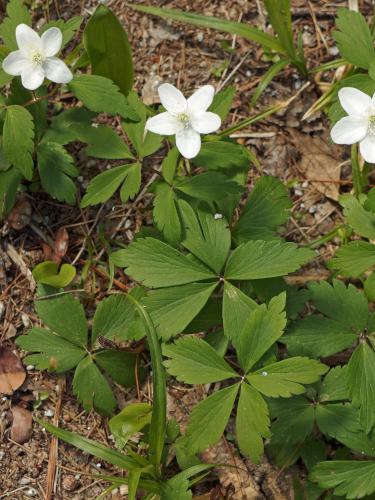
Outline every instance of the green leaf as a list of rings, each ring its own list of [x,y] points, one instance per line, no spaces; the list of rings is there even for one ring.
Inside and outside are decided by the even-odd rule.
[[[131,120],[139,121],[139,115],[128,103],[126,97],[122,94],[117,86],[109,79],[102,76],[83,74],[75,76],[69,84],[69,87],[76,97],[84,103],[84,105],[92,111],[99,113],[104,112],[110,115],[118,115]]]
[[[191,490],[189,488],[189,481],[182,477],[175,476],[170,479],[165,483],[163,484],[162,488],[162,492],[160,496],[160,500],[176,500],[177,498],[180,500],[190,500],[193,498]]]
[[[5,156],[9,162],[17,168],[27,180],[31,180],[33,173],[33,162],[32,155],[34,148],[34,124],[32,116],[28,110],[21,106],[17,105],[11,105],[6,108],[5,120],[3,130],[3,147]]]
[[[108,416],[113,414],[116,404],[116,400],[108,383],[95,364],[90,356],[86,356],[79,364],[76,369],[73,380],[73,390],[78,399],[82,404],[85,410],[89,411],[94,408],[103,415]]]
[[[286,324],[285,303],[285,292],[278,296],[273,298],[268,305],[262,304],[251,312],[246,321],[238,338],[233,338],[233,342],[236,349],[240,365],[246,373],[255,365],[268,350],[282,335]]]
[[[177,378],[177,380],[190,384],[204,384],[218,382],[229,378],[238,377],[238,375],[210,345],[202,339],[194,336],[184,336],[172,344],[168,344],[164,345],[163,354],[171,359],[164,362],[169,373]]]
[[[203,451],[210,446],[216,443],[222,435],[229,419],[239,388],[239,383],[215,392],[199,403],[194,407],[190,415],[188,426],[183,441],[185,447],[189,454],[194,454]]]
[[[368,303],[363,293],[350,283],[347,287],[342,281],[334,279],[331,286],[327,281],[313,282],[308,286],[311,292],[311,298],[318,310],[324,314],[342,324],[346,330],[352,329],[358,332],[363,331],[367,324],[368,314]]]
[[[344,276],[357,277],[359,276],[371,267],[375,265],[375,248],[373,244],[362,241],[354,241],[342,246],[336,253],[335,258],[328,262],[328,267],[332,269],[337,269],[340,274]]]
[[[203,27],[210,28],[230,33],[232,35],[236,34],[237,35],[258,43],[271,50],[279,51],[283,51],[283,48],[277,39],[267,34],[263,31],[252,27],[247,24],[238,22],[230,21],[210,16],[196,14],[191,12],[186,12],[174,9],[162,8],[148,6],[136,4],[138,5],[131,4],[131,7],[136,10],[150,14],[168,18],[177,21],[186,22]]]
[[[131,436],[140,431],[151,422],[152,408],[148,403],[133,403],[122,409],[121,412],[116,415],[109,420],[109,428],[115,439],[116,447],[122,450]]]
[[[140,464],[132,458],[128,457],[121,453],[106,447],[98,442],[79,435],[75,433],[61,429],[45,421],[40,420],[36,418],[39,424],[49,432],[56,436],[63,441],[74,446],[79,449],[120,468],[124,470],[135,470],[139,468]]]
[[[33,355],[34,364],[41,370],[45,369],[59,373],[63,373],[75,367],[86,356],[86,350],[45,329],[39,328],[33,328],[25,335],[20,336],[16,340],[17,345],[28,352],[39,353]]]
[[[49,21],[49,22],[43,25],[39,33],[42,34],[50,28],[52,27],[56,27],[60,29],[62,33],[63,37],[62,42],[62,48],[68,44],[72,39],[76,33],[79,29],[83,21],[83,16],[75,16],[65,21],[61,19]]]
[[[194,333],[206,331],[216,327],[222,323],[222,300],[211,296],[208,300],[206,304],[198,314],[185,329],[183,333]],[[216,331],[211,333],[215,337],[221,338],[223,336]],[[206,335],[206,340],[212,345],[216,345],[215,341],[210,342]],[[225,342],[226,343],[229,341],[227,339],[223,339],[222,342],[220,340],[220,345]]]
[[[8,48],[12,50],[17,50],[18,47],[15,36],[16,27],[20,24],[24,23],[30,26],[31,24],[31,14],[29,10],[22,0],[10,0],[7,4],[6,10],[7,16],[3,21],[0,26],[0,37]]]
[[[75,267],[67,263],[63,263],[59,271],[58,266],[56,262],[52,261],[46,261],[39,264],[33,269],[32,273],[34,278],[37,282],[45,284],[57,288],[63,288],[67,286],[72,282],[76,275],[76,271]]]
[[[296,271],[302,265],[306,263],[314,257],[315,253],[311,250],[307,248],[299,248],[293,243],[278,241],[264,241],[258,240],[244,243],[237,247],[230,255],[227,261],[225,272],[226,279],[233,280],[242,280],[259,279],[280,276]]]
[[[132,387],[135,383],[135,376],[137,356],[128,352],[117,350],[103,350],[94,354],[93,358],[98,365],[110,375],[113,380],[125,387]]]
[[[92,112],[84,108],[76,108],[67,109],[52,118],[50,125],[43,137],[43,142],[52,142],[64,145],[77,140],[77,134],[74,127],[91,126],[91,121],[96,115]]]
[[[58,334],[62,337],[76,345],[86,348],[88,335],[86,318],[83,307],[77,298],[76,300],[71,293],[62,295],[49,297],[45,295],[35,302],[35,307],[36,311],[43,322],[47,327]]]
[[[14,167],[13,167],[5,171],[0,171],[0,220],[9,213],[15,203],[16,195],[21,179],[21,175],[19,171]]]
[[[286,344],[288,348],[288,352],[293,355],[306,355],[315,357],[328,356],[340,352],[353,344],[358,336],[351,330],[349,324],[346,328],[340,323],[336,321],[318,316],[310,316],[295,322],[291,325],[286,334],[280,341]]]
[[[191,161],[196,165],[212,170],[218,170],[230,168],[244,169],[248,169],[251,160],[251,156],[246,148],[234,142],[217,140],[215,141],[203,142],[199,154]]]
[[[294,394],[300,394],[305,392],[305,387],[301,384],[309,384],[317,381],[321,375],[327,371],[328,367],[315,360],[302,357],[294,357],[277,362],[263,367],[255,372],[248,375],[247,378],[251,385],[260,392],[269,397],[289,397]]]
[[[338,436],[344,434],[359,432],[361,429],[358,416],[358,410],[349,404],[339,404],[320,405],[316,406],[316,422],[321,432],[326,435],[333,438],[338,439]]]
[[[366,296],[369,301],[375,301],[375,274],[373,271],[363,283],[364,287],[364,291]]]
[[[177,197],[172,187],[168,184],[164,182],[160,182],[155,185],[154,188],[155,193],[153,215],[157,227],[163,234],[166,240],[172,244],[179,242],[181,235],[181,223],[177,208]]]
[[[226,220],[222,218],[217,218],[212,214],[204,212],[200,210],[195,211],[190,204],[183,200],[179,200],[179,205],[183,221],[184,233],[184,237],[181,244],[214,271],[219,275],[228,256],[231,244],[231,234]]]
[[[206,172],[201,174],[181,180],[175,187],[178,190],[194,198],[206,201],[216,201],[223,197],[240,193],[244,189],[238,183],[230,179],[218,172]]]
[[[319,397],[320,401],[332,401],[349,400],[349,392],[347,376],[347,366],[338,366],[331,369],[326,375],[320,387],[319,392]]]
[[[118,86],[123,94],[127,95],[133,86],[133,70],[131,49],[127,35],[117,17],[109,8],[101,3],[97,8],[85,27],[83,38],[83,42],[91,64],[93,74],[109,78]]]
[[[71,155],[65,149],[62,145],[56,143],[42,142],[37,149],[38,167],[41,183],[46,192],[59,201],[66,202],[73,205],[76,200],[76,186],[71,177],[78,176],[78,171],[74,165],[74,161]]]
[[[237,243],[241,243],[256,239],[268,240],[275,239],[280,226],[287,222],[291,205],[291,201],[288,196],[288,191],[283,183],[274,177],[266,176],[262,176],[256,183],[249,197],[233,230],[233,237]]]
[[[266,403],[260,394],[254,388],[243,382],[241,389],[236,418],[236,436],[239,447],[242,454],[249,457],[253,463],[259,463],[264,450],[263,442],[263,438],[268,438],[271,436],[269,428],[270,424],[268,408]]]
[[[343,496],[348,499],[359,499],[372,494],[375,490],[375,461],[357,461],[343,460],[341,461],[330,461],[318,463],[310,476],[311,480],[318,482],[319,486],[326,489],[333,489],[336,496]]]
[[[272,419],[276,418],[271,427],[272,437],[271,444],[276,447],[298,443],[302,443],[311,433],[313,429],[315,417],[314,407],[309,400],[301,396],[296,396],[287,400],[277,399],[273,399],[269,400],[269,405]],[[293,432],[289,431],[293,428]]]
[[[145,330],[143,324],[132,303],[125,294],[114,294],[100,301],[96,309],[93,320],[92,331],[92,343],[94,344],[99,336],[114,340],[115,342],[127,340],[131,338],[132,330],[138,330],[142,338],[145,334]],[[144,296],[144,290],[139,287],[131,290],[130,294],[139,300]]]
[[[126,272],[136,280],[143,282],[145,286],[152,287],[165,287],[189,283],[196,281],[204,280],[215,277],[215,274],[197,261],[192,259],[165,243],[153,238],[148,237],[146,238],[140,238],[133,242],[127,249],[117,251],[111,254],[111,260],[115,265],[126,268]]]
[[[293,41],[293,32],[291,16],[291,0],[264,0],[265,5],[269,19],[274,30],[278,34],[278,39],[285,52],[293,62],[297,57],[297,56]]]
[[[184,331],[184,330],[201,310],[217,286],[217,283],[191,283],[173,287],[163,288],[156,290],[151,290],[145,299],[144,303],[149,312],[160,337],[164,340],[168,340],[171,337]]]
[[[252,97],[251,101],[251,105],[254,107],[263,93],[271,82],[290,62],[288,59],[281,59],[276,62],[265,72],[260,81]]]
[[[256,302],[245,294],[238,288],[225,280],[224,284],[223,303],[223,313],[224,334],[230,339],[238,339],[249,316],[258,306]]]
[[[375,213],[365,209],[360,203],[354,196],[351,196],[342,201],[342,205],[344,206],[344,215],[346,218],[347,222],[354,230],[357,234],[363,237],[370,239],[375,239]]]
[[[163,141],[163,136],[149,132],[145,133],[145,126],[149,113],[148,109],[138,96],[137,93],[133,91],[129,93],[128,100],[129,103],[136,112],[140,118],[138,122],[127,120],[123,121],[122,126],[124,130],[134,147],[140,160],[156,152],[160,147]]]
[[[112,128],[104,125],[94,126],[83,124],[74,124],[70,127],[76,134],[76,140],[87,143],[88,145],[86,152],[88,156],[92,156],[97,158],[110,159],[127,159],[134,160],[134,157],[123,140]]]
[[[162,173],[163,177],[168,184],[172,184],[177,168],[179,157],[180,159],[180,154],[176,146],[169,150],[169,151],[165,157],[162,162]]]
[[[209,109],[209,111],[213,112],[219,115],[223,122],[228,115],[231,108],[236,91],[235,86],[227,86],[222,90],[216,93],[214,97],[213,101]]]
[[[348,383],[353,405],[360,407],[360,420],[366,433],[369,433],[375,422],[375,393],[374,389],[375,385],[375,353],[371,347],[365,343],[360,343],[350,358],[348,365]]]
[[[341,56],[350,63],[361,68],[368,69],[375,56],[373,42],[370,30],[366,20],[360,13],[353,10],[349,10],[344,8],[340,8],[337,13],[336,24],[338,30],[333,32],[333,36],[338,45]]]
[[[88,206],[106,202],[116,191],[122,183],[120,198],[125,202],[129,197],[133,198],[138,191],[141,179],[140,174],[140,164],[137,163],[118,166],[105,171],[93,178],[88,185],[87,190],[81,202],[81,207],[84,208]]]

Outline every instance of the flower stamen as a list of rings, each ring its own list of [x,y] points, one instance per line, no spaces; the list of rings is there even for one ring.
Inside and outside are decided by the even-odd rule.
[[[182,113],[178,115],[178,119],[182,124],[184,128],[189,128],[190,126],[190,119],[187,113]]]
[[[369,117],[368,127],[368,131],[367,131],[369,135],[374,136],[375,136],[375,115]]]
[[[35,63],[37,65],[42,65],[42,64],[44,60],[43,55],[38,52],[37,52],[33,54],[32,59],[33,63]]]

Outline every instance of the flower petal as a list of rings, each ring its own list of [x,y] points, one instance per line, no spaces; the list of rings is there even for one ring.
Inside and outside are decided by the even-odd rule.
[[[16,29],[16,40],[19,48],[23,54],[27,57],[31,57],[32,54],[37,51],[37,52],[41,50],[41,40],[38,34],[31,28],[25,24],[19,24]]]
[[[199,134],[191,128],[184,128],[176,134],[176,145],[178,149],[183,156],[188,159],[194,158],[199,153],[201,146],[201,139]]]
[[[214,87],[211,85],[206,85],[200,88],[187,99],[189,111],[193,113],[200,113],[206,111],[212,103],[214,97],[215,91]]]
[[[191,118],[191,123],[195,131],[201,134],[206,134],[214,132],[220,128],[221,124],[221,118],[216,113],[208,112],[204,112],[195,114]]]
[[[375,163],[375,137],[373,136],[368,135],[361,141],[359,146],[360,152],[366,162],[371,163]]]
[[[63,61],[55,57],[49,57],[44,61],[43,66],[44,71],[47,78],[53,82],[58,83],[68,83],[72,80],[73,76],[69,69]]]
[[[20,76],[25,66],[29,64],[28,60],[25,58],[20,50],[11,52],[3,61],[2,67],[5,72],[11,75],[16,76]]]
[[[366,137],[368,126],[368,121],[366,118],[351,116],[346,116],[338,121],[331,130],[331,138],[335,143],[340,144],[353,144],[360,141]]]
[[[187,108],[187,102],[181,91],[169,83],[164,83],[166,84],[162,84],[158,87],[158,91],[161,103],[166,110],[173,114],[177,114],[185,112]]]
[[[343,87],[338,93],[339,100],[341,105],[346,112],[350,115],[355,116],[366,115],[368,111],[372,104],[371,97],[363,92],[355,88],[351,87]]]
[[[21,77],[22,84],[26,89],[31,90],[35,90],[42,85],[45,76],[44,73],[43,68],[39,65],[32,64],[31,62],[28,62],[28,65],[25,66],[22,72]]]
[[[147,120],[145,128],[150,131],[157,134],[162,135],[173,135],[177,133],[181,126],[179,121],[174,116],[167,112],[165,112],[150,118]]]
[[[60,51],[62,44],[62,33],[60,29],[55,27],[52,27],[44,32],[41,37],[42,52],[43,56],[47,57],[51,57],[56,55]]]

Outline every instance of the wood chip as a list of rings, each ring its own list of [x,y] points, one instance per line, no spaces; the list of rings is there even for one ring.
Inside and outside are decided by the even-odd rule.
[[[15,406],[11,408],[13,418],[13,421],[10,434],[10,438],[17,443],[22,444],[26,442],[31,438],[32,432],[32,413],[28,410],[20,406]]]
[[[26,373],[24,368],[21,362],[17,356],[10,350],[4,347],[0,347],[0,393],[10,395],[22,385],[26,377]]]

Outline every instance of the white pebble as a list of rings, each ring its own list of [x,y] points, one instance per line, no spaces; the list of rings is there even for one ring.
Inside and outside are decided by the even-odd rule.
[[[54,416],[54,411],[52,409],[48,409],[44,411],[45,418],[46,417],[50,417]]]
[[[27,371],[31,371],[34,370],[35,366],[33,365],[27,365],[26,368]]]
[[[28,328],[30,325],[30,319],[28,315],[24,313],[21,315],[21,319],[23,324],[25,328]]]
[[[34,497],[38,495],[38,493],[36,489],[34,488],[30,488],[25,491],[25,494],[30,497]]]
[[[31,480],[31,479],[27,477],[24,477],[20,479],[19,482],[20,485],[25,485],[30,484]]]

